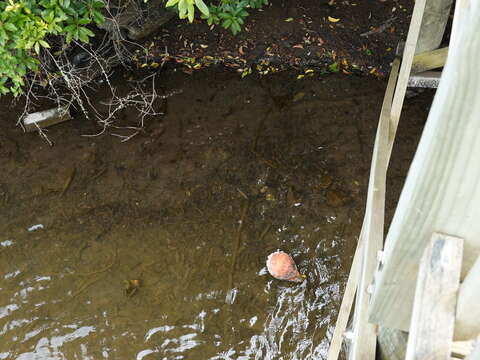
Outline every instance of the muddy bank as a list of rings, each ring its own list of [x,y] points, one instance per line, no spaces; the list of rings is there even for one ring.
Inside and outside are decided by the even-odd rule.
[[[149,119],[143,132],[123,143],[116,135],[130,135],[128,127],[97,137],[82,137],[99,131],[95,124],[80,118],[47,129],[53,148],[36,134],[25,134],[13,125],[21,106],[11,109],[3,98],[0,145],[0,201],[4,210],[0,222],[0,326],[1,332],[0,359],[79,357],[105,358],[248,359],[303,359],[324,358],[362,221],[373,140],[385,85],[379,80],[338,75],[292,82],[292,73],[282,73],[266,78],[248,77],[242,80],[235,74],[212,69],[187,75],[177,71],[163,74],[161,91],[182,90],[161,105],[166,115]],[[431,94],[425,93],[406,102],[390,169],[388,211],[392,212],[431,102]],[[290,252],[308,279],[303,285],[293,285],[272,280],[265,271],[265,256],[278,248]],[[118,126],[138,125],[137,114],[124,110]],[[91,97],[100,112],[109,94],[102,88]],[[128,83],[119,76],[113,84],[119,90]]]
[[[408,0],[388,1],[333,1],[320,3],[314,0],[307,0],[299,2],[276,1],[260,11],[253,9],[246,21],[244,30],[235,36],[219,26],[209,27],[205,22],[197,21],[192,25],[175,18],[165,25],[158,34],[145,40],[142,44],[146,50],[135,56],[135,62],[140,66],[155,66],[166,61],[180,63],[190,71],[215,63],[221,63],[239,72],[247,72],[252,71],[266,74],[286,69],[294,69],[300,72],[310,69],[321,72],[336,72],[370,74],[381,76],[388,74],[397,44],[401,40],[405,40],[410,20],[413,2]]]

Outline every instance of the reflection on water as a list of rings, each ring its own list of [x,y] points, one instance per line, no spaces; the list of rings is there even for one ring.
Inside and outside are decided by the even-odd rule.
[[[190,247],[175,260],[182,246],[175,248],[173,253],[157,240],[158,248],[154,248],[155,229],[148,229],[142,235],[149,244],[137,251],[129,240],[134,234],[115,240],[125,244],[126,250],[119,249],[116,262],[109,271],[94,273],[108,267],[109,258],[98,249],[98,267],[87,272],[82,268],[71,265],[75,249],[66,247],[53,259],[40,255],[49,246],[61,247],[60,241],[44,238],[32,239],[27,236],[19,236],[19,241],[12,242],[11,257],[8,268],[15,269],[19,259],[36,255],[37,259],[32,265],[3,273],[0,314],[2,343],[0,359],[77,359],[115,358],[134,355],[136,359],[183,359],[194,358],[217,359],[266,359],[289,358],[294,359],[323,358],[327,349],[326,333],[335,317],[335,307],[340,297],[338,280],[332,275],[341,263],[331,260],[328,267],[320,257],[322,246],[312,249],[300,246],[295,257],[302,259],[299,266],[307,272],[309,279],[301,284],[282,283],[270,278],[260,256],[255,256],[251,250],[247,259],[241,259],[241,273],[235,281],[235,288],[223,291],[229,256],[222,256],[227,266],[220,264],[221,259],[212,259],[216,268],[200,269],[207,260],[204,253],[220,239]],[[121,279],[129,274],[142,278],[143,286],[135,296],[127,298],[121,288]],[[128,265],[128,257],[138,259],[138,267]],[[44,244],[18,246],[18,242],[35,242]],[[197,275],[187,269],[195,264]],[[168,239],[164,231],[158,237]],[[25,253],[31,246],[37,250]]]
[[[224,273],[228,267],[218,263],[218,269],[205,269],[205,273],[186,275],[189,271],[175,265],[201,264],[206,261],[203,254],[210,245],[204,243],[185,251],[180,261],[156,263],[152,253],[162,258],[176,256],[169,250],[163,251],[152,244],[148,246],[148,252],[131,253],[119,250],[118,272],[128,274],[129,268],[122,270],[121,262],[128,262],[124,257],[133,256],[146,265],[144,275],[145,289],[141,289],[137,298],[125,299],[118,284],[121,279],[112,274],[99,280],[98,286],[92,285],[92,293],[79,293],[86,283],[76,279],[75,271],[82,272],[79,268],[69,272],[70,266],[60,259],[39,259],[38,264],[27,271],[14,270],[4,274],[4,284],[0,314],[3,324],[1,335],[4,340],[2,358],[35,359],[59,359],[70,356],[81,358],[111,357],[120,352],[129,353],[127,348],[130,343],[138,359],[147,359],[155,354],[153,358],[178,359],[194,356],[218,359],[273,359],[282,354],[294,353],[294,358],[318,357],[326,352],[326,342],[314,343],[313,330],[323,334],[330,323],[330,310],[321,312],[326,305],[338,301],[338,286],[329,274],[333,271],[319,260],[313,260],[321,251],[303,249],[305,257],[311,252],[311,259],[302,261],[301,268],[309,270],[309,281],[300,285],[280,283],[269,278],[262,263],[253,258],[243,271],[242,278],[237,280],[236,288],[229,291],[229,300],[225,302]],[[70,259],[68,254],[75,250],[66,248],[61,256]],[[36,241],[24,236],[21,241]],[[64,274],[54,274],[62,267]],[[126,247],[134,246],[125,239]],[[198,283],[184,287],[189,281]],[[100,270],[106,266],[99,261]],[[143,297],[141,291],[149,291]],[[40,255],[41,251],[30,253]],[[199,276],[206,276],[204,282]],[[92,281],[97,279],[94,273]]]
[[[170,80],[173,88],[185,88],[183,94],[170,98],[163,124],[154,121],[149,133],[122,144],[110,137],[85,138],[78,135],[92,131],[83,123],[64,124],[48,131],[57,145],[49,149],[39,137],[14,135],[20,145],[0,154],[6,176],[0,186],[9,196],[2,199],[8,211],[0,220],[0,359],[324,359],[360,226],[369,158],[383,85],[375,80],[334,78],[328,81],[291,82],[292,75],[280,75],[269,83],[223,75],[214,80],[215,72],[191,78],[180,75]],[[301,284],[276,281],[266,273],[265,258],[278,248],[290,253],[307,280]],[[77,173],[68,191],[63,188],[74,165]],[[367,97],[354,90],[366,86],[372,92]]]

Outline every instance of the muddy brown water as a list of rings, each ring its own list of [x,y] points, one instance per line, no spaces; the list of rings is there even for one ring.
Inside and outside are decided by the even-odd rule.
[[[297,81],[294,74],[285,73],[263,78],[240,79],[237,74],[212,69],[189,75],[171,72],[157,79],[163,86],[159,91],[183,90],[162,104],[166,116],[149,119],[146,131],[123,143],[116,136],[82,137],[95,131],[91,122],[79,118],[50,128],[47,135],[55,145],[51,147],[36,134],[24,134],[12,125],[22,109],[2,99],[0,202],[0,359],[325,359],[363,215],[370,157],[385,84],[375,79],[335,76]],[[391,216],[431,101],[431,93],[407,100],[390,171],[387,209]],[[278,248],[290,253],[308,279],[300,285],[273,280],[265,270],[266,255]],[[108,93],[101,89],[91,97],[94,102],[108,100]],[[132,112],[125,111],[121,121],[136,121]],[[128,85],[121,77],[114,82],[120,88]],[[128,130],[114,129],[113,133],[128,135]]]

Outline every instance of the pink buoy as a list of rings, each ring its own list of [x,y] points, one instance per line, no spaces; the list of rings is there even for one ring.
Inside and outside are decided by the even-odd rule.
[[[276,251],[268,256],[266,264],[269,273],[275,278],[280,280],[284,280],[296,282],[301,282],[305,279],[304,275],[300,274],[292,257],[286,253],[282,251]]]

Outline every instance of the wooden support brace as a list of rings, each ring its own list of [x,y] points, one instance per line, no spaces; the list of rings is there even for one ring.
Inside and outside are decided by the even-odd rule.
[[[389,141],[389,117],[391,105],[400,66],[400,60],[395,58],[392,68],[386,90],[382,107],[375,143],[374,154],[372,159],[372,172],[369,184],[368,196],[371,200],[373,197],[380,198],[380,205],[384,200],[385,192],[375,188],[375,182],[385,183],[386,179],[386,171],[393,145],[393,141]],[[344,332],[346,328],[355,296],[356,291],[360,278],[364,252],[363,245],[365,241],[365,228],[368,217],[365,217],[347,283],[340,308],[328,353],[327,360],[337,360],[341,347]],[[381,218],[381,232],[383,232],[383,207],[375,216]],[[372,212],[371,205],[372,201],[367,201],[367,208],[366,213]],[[374,165],[378,160],[380,164]],[[377,153],[381,153],[380,157]]]
[[[411,21],[403,55],[401,67],[399,76],[392,105],[390,126],[392,130],[390,132],[396,131],[400,117],[401,110],[403,106],[404,99],[411,70],[413,60],[419,35],[421,25],[426,2],[426,0],[416,0]]]
[[[434,233],[429,244],[427,245],[420,263],[418,276],[406,355],[406,360],[450,360],[453,338],[457,294],[460,284],[460,276],[463,251],[463,239],[438,233]]]
[[[381,271],[376,273],[376,285],[370,306],[370,321],[381,326],[408,331],[411,321],[411,317],[415,294],[415,288],[421,252],[425,247],[434,231],[459,234],[466,241],[462,269],[462,277],[468,273],[479,254],[480,244],[480,223],[477,216],[480,203],[480,193],[478,189],[480,178],[480,164],[474,154],[480,153],[480,122],[478,121],[480,112],[480,78],[476,70],[480,56],[480,1],[466,1],[470,3],[468,10],[462,13],[461,24],[458,28],[456,41],[452,38],[449,51],[449,57],[442,73],[442,80],[436,94],[414,158],[412,163],[387,235],[385,247],[385,263]],[[458,19],[455,13],[454,22]]]
[[[414,56],[411,71],[411,75],[418,73],[443,67],[445,64],[448,54],[448,47],[443,47],[445,48],[438,49],[431,51],[418,54]]]
[[[362,229],[365,243],[363,247],[362,264],[362,270],[358,287],[355,318],[354,323],[354,337],[352,343],[351,353],[353,359],[373,359],[375,355],[377,326],[368,323],[368,308],[369,298],[368,287],[372,284],[377,263],[377,254],[383,247],[384,217],[386,178],[388,165],[393,146],[393,141],[396,133],[390,133],[391,129],[389,125],[391,106],[400,66],[400,59],[395,59],[392,68],[383,103],[378,126],[372,159],[365,217]]]

